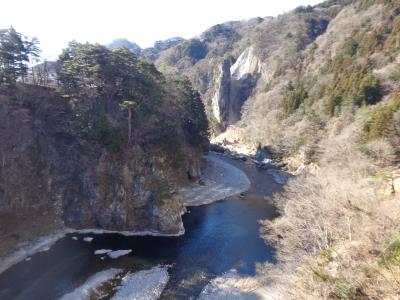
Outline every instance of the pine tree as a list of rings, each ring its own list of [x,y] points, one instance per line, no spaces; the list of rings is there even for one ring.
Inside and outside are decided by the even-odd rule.
[[[131,140],[132,130],[132,112],[137,106],[138,105],[137,102],[130,100],[125,100],[121,103],[120,104],[120,108],[123,110],[127,110],[128,112],[128,142],[129,144]]]
[[[179,85],[183,94],[183,105],[189,116],[184,120],[184,128],[188,131],[189,135],[189,141],[194,145],[203,145],[207,143],[209,134],[208,129],[208,120],[206,116],[204,105],[198,92],[194,90],[189,80],[185,79],[181,81],[180,80]]]
[[[33,39],[29,39],[20,34],[12,26],[9,29],[0,33],[0,84],[13,85],[19,77],[24,82],[28,69],[28,63],[35,60],[39,57],[38,40],[34,38]]]

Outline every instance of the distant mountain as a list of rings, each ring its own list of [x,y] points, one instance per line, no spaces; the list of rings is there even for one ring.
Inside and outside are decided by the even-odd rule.
[[[118,38],[120,39],[115,39],[110,43],[106,45],[108,48],[113,49],[121,47],[125,47],[124,46],[128,48],[133,52],[138,55],[140,54],[142,50],[140,46],[135,43],[128,40],[124,38]]]
[[[109,48],[113,49],[121,47],[128,47],[131,51],[137,55],[147,59],[147,60],[154,61],[158,58],[160,52],[164,51],[175,46],[176,46],[184,41],[184,39],[180,37],[173,37],[165,40],[160,40],[155,42],[153,46],[148,48],[142,49],[139,45],[124,38],[115,39],[110,43],[105,46]]]
[[[184,39],[180,37],[173,37],[168,39],[161,41],[163,40],[157,41],[155,42],[153,48],[157,50],[165,50],[174,46],[184,41]]]

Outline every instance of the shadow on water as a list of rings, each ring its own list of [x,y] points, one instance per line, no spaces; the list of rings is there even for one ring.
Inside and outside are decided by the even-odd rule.
[[[135,271],[149,268],[161,264],[170,264],[170,279],[162,295],[162,299],[189,299],[198,295],[209,280],[234,268],[239,274],[255,275],[257,263],[274,262],[274,250],[259,237],[260,226],[258,220],[276,218],[276,212],[273,206],[263,198],[278,187],[266,173],[257,169],[252,165],[223,158],[246,172],[252,183],[251,190],[242,197],[235,197],[208,205],[188,208],[189,212],[183,218],[186,234],[180,237],[127,237],[116,234],[88,235],[69,235],[59,241],[48,251],[36,254],[28,261],[20,262],[0,275],[0,299],[56,299],[85,282],[94,273],[110,268],[118,268]],[[131,254],[115,260],[105,257],[104,260],[93,254],[96,249],[133,249]],[[90,243],[82,241],[83,236],[91,236],[95,239]],[[71,236],[76,236],[80,240],[73,240]]]

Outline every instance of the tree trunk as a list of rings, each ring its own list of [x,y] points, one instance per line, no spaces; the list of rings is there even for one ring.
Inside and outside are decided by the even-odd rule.
[[[131,123],[132,109],[128,109],[128,142],[130,145],[131,137],[131,130],[132,132]]]

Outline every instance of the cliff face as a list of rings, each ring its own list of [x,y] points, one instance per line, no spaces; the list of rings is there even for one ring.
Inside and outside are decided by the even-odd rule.
[[[220,64],[215,72],[215,81],[210,88],[214,93],[211,99],[211,105],[212,115],[218,123],[220,128],[224,130],[230,125],[234,124],[240,120],[241,116],[241,109],[244,103],[252,93],[261,74],[261,62],[254,53],[253,47],[249,47],[244,50],[233,65],[231,64],[231,60],[226,59]]]
[[[192,60],[191,64],[187,64],[188,58],[183,55],[179,45],[160,54],[155,63],[165,72],[177,72],[186,74],[202,95],[211,124],[214,136],[227,129],[228,125],[233,125],[245,118],[248,110],[253,110],[256,105],[246,103],[269,90],[290,78],[295,80],[297,66],[302,59],[303,52],[317,37],[325,32],[329,22],[342,7],[338,5],[320,6],[309,9],[301,9],[273,18],[255,18],[250,20],[220,24],[212,27],[199,36],[200,41],[207,46],[208,51],[206,57],[196,60]],[[264,102],[270,102],[267,98]]]
[[[181,155],[179,164],[158,146],[145,148],[141,142],[122,143],[118,151],[113,151],[106,145],[80,138],[73,132],[77,114],[77,99],[63,97],[55,92],[42,88],[21,86],[11,91],[1,91],[0,96],[0,153],[1,157],[0,172],[0,215],[12,216],[20,214],[53,213],[68,226],[76,228],[101,228],[111,230],[150,231],[171,234],[176,234],[183,230],[181,216],[183,210],[181,202],[175,193],[176,189],[188,180],[188,175],[194,178],[200,174],[200,163],[202,149],[183,142]],[[118,128],[124,128],[126,121],[118,110],[111,111],[106,116]],[[135,135],[137,142],[142,139],[139,133]]]
[[[230,94],[231,83],[230,64],[230,60],[225,60],[221,65],[218,70],[219,71],[214,84],[215,88],[215,92],[213,96],[211,101],[212,109],[213,116],[214,116],[218,123],[225,127],[227,122],[229,118]]]

